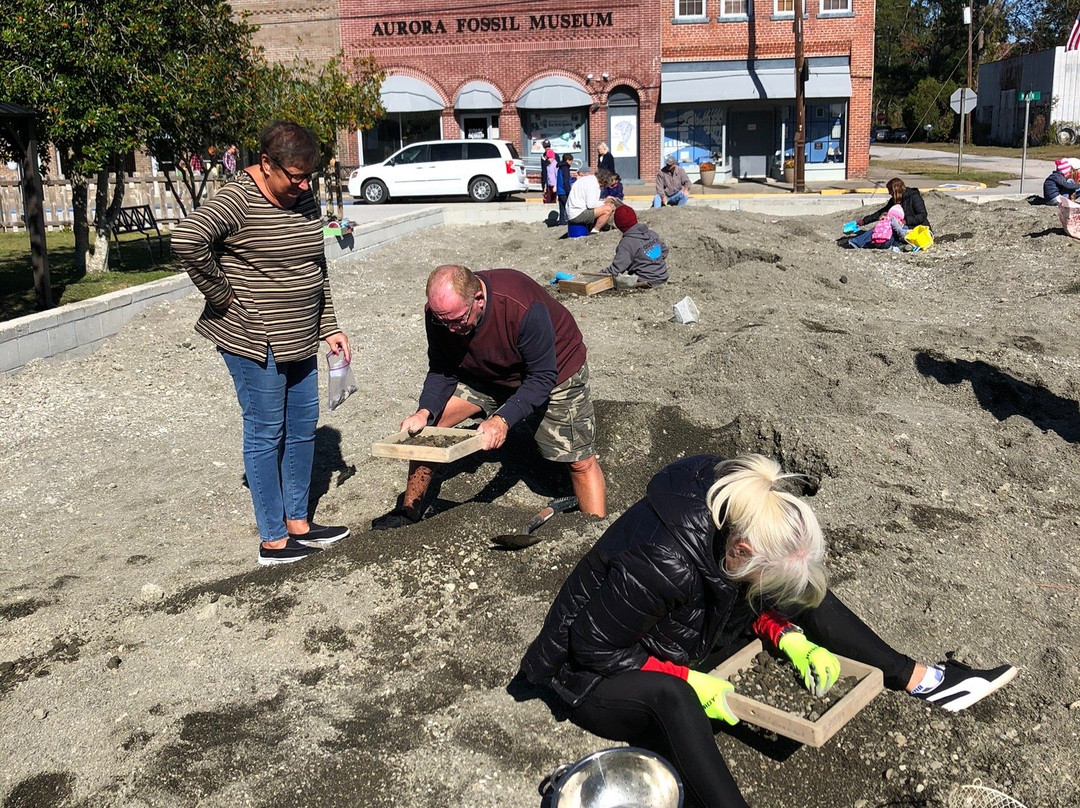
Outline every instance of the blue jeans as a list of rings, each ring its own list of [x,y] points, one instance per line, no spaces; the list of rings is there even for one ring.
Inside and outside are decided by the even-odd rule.
[[[890,249],[896,242],[894,237],[885,242],[880,244],[875,244],[870,240],[874,229],[870,228],[863,231],[850,239],[847,243],[848,248],[865,249]]]
[[[308,519],[308,501],[313,462],[315,435],[319,412],[317,358],[277,364],[268,346],[266,361],[258,362],[219,349],[234,383],[243,416],[243,452],[245,472],[253,503],[260,539],[265,543],[287,538],[285,519],[302,520]]]
[[[667,204],[681,206],[687,204],[689,197],[681,190],[667,197]],[[658,194],[654,196],[652,207],[657,208],[664,206],[660,195]]]

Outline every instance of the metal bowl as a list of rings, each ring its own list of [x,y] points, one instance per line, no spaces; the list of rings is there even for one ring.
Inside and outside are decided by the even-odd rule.
[[[549,778],[552,789],[551,808],[681,808],[683,801],[683,791],[680,778],[671,765],[661,757],[647,750],[631,747],[623,747],[603,750],[592,754],[573,764],[565,764],[557,768]]]

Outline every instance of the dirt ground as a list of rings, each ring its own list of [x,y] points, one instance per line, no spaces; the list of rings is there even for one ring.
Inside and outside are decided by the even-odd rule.
[[[534,454],[530,436],[517,429],[505,449],[446,467],[429,518],[413,528],[372,534],[368,522],[392,506],[405,481],[403,462],[369,457],[369,448],[413,411],[425,368],[421,310],[425,276],[438,263],[517,267],[544,284],[558,271],[596,270],[611,259],[618,233],[570,241],[543,223],[428,230],[332,269],[335,304],[358,353],[360,392],[320,421],[313,492],[320,521],[349,523],[355,535],[304,564],[260,569],[250,498],[242,483],[240,415],[226,370],[210,344],[192,332],[201,302],[195,297],[149,310],[87,359],[32,364],[0,385],[0,679],[0,798],[3,808],[89,806],[408,806],[412,808],[514,808],[540,805],[538,784],[556,766],[612,744],[553,716],[537,690],[508,686],[560,583],[610,521],[561,514],[542,528],[548,539],[519,553],[493,550],[489,537],[515,530],[568,482]],[[831,586],[892,644],[927,662],[951,655],[979,666],[1009,661],[1023,668],[1014,684],[969,711],[953,715],[900,694],[883,693],[820,750],[767,743],[744,728],[716,738],[753,806],[944,807],[954,786],[980,780],[1035,808],[1080,805],[1080,565],[1076,553],[1080,528],[1080,338],[1076,326],[1080,243],[1063,236],[1054,211],[1008,200],[978,205],[928,194],[938,245],[923,254],[839,250],[834,239],[857,212],[785,219],[693,207],[641,212],[670,246],[671,283],[660,289],[563,298],[586,335],[599,416],[599,446],[614,516],[636,499],[656,469],[685,453],[761,451],[810,476],[818,488],[811,500],[830,541]],[[697,324],[673,323],[672,305],[688,294],[701,311]]]

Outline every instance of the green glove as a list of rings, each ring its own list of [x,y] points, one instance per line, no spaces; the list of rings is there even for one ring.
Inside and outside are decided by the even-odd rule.
[[[690,670],[687,677],[687,682],[694,690],[707,716],[714,719],[722,720],[731,725],[737,724],[739,720],[729,709],[727,703],[727,694],[734,690],[733,685],[726,680],[696,671]]]
[[[801,630],[788,630],[779,640],[778,647],[790,660],[802,676],[806,689],[817,697],[824,696],[838,680],[841,670],[839,660],[828,650],[809,641]]]

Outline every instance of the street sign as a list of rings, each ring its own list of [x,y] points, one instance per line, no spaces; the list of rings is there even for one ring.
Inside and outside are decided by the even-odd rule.
[[[970,113],[975,107],[977,103],[977,97],[975,92],[970,89],[961,88],[956,90],[950,97],[950,105],[953,111],[962,114]],[[964,108],[961,110],[961,98],[963,94]]]
[[[1041,92],[1034,91],[1032,92],[1019,92],[1017,99],[1018,102],[1022,103],[1041,100]]]

